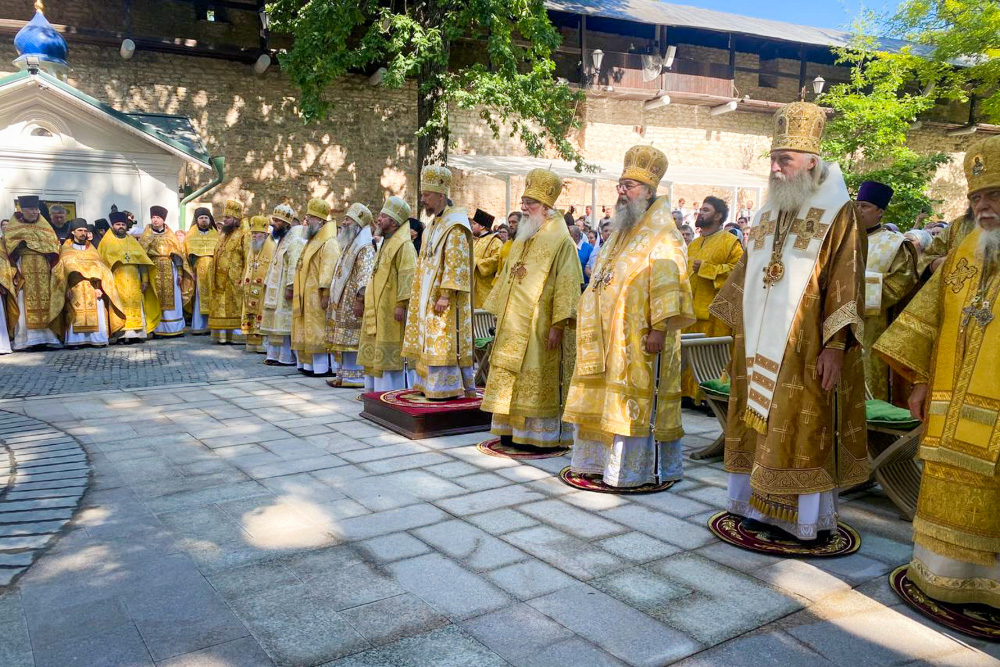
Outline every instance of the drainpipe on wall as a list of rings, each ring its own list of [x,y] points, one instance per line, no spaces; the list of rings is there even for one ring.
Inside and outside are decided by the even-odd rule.
[[[209,159],[215,173],[215,178],[210,182],[201,188],[193,192],[181,200],[179,206],[179,229],[186,229],[186,205],[192,201],[220,185],[224,178],[224,174],[225,156],[216,156]]]

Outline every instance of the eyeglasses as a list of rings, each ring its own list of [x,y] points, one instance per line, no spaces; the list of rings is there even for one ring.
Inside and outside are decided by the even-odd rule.
[[[623,192],[628,192],[642,184],[634,181],[627,181],[625,182],[621,182],[616,185],[616,190]]]

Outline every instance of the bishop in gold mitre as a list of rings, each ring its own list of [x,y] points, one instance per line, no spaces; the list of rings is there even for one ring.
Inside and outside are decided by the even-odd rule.
[[[530,450],[569,446],[572,442],[572,428],[562,421],[562,413],[574,366],[577,309],[583,277],[578,254],[563,217],[554,207],[562,189],[562,181],[556,173],[536,168],[528,174],[520,203],[524,216],[506,263],[485,303],[485,308],[496,316],[496,334],[490,360],[490,368],[481,410],[492,413],[492,433],[499,436],[505,445]]]
[[[895,403],[904,398],[891,395],[890,369],[881,358],[872,352],[872,346],[899,312],[898,304],[911,295],[917,285],[917,251],[913,244],[899,232],[886,228],[881,220],[891,201],[893,190],[887,185],[873,181],[865,181],[860,184],[856,201],[859,223],[867,235],[867,257],[865,275],[865,301],[863,342],[866,386],[873,399]]]
[[[749,528],[783,531],[800,540],[811,541],[837,526],[837,491],[868,480],[865,398],[861,345],[863,325],[864,238],[839,165],[821,160],[819,153],[825,122],[825,111],[813,104],[795,101],[779,110],[775,116],[768,198],[751,227],[746,253],[709,310],[733,329],[735,339],[730,372],[732,383],[725,437],[725,468],[728,473],[728,510],[747,519]]]
[[[466,211],[454,205],[448,197],[452,175],[445,166],[431,165],[424,168],[421,175],[421,203],[426,214],[432,218],[425,229],[407,314],[403,354],[412,364],[416,373],[415,388],[429,398],[444,399],[475,396],[472,325],[473,283],[472,231]]]
[[[745,250],[737,237],[722,229],[729,214],[728,204],[716,197],[710,196],[705,198],[701,209],[697,214],[695,225],[701,234],[687,246],[687,253],[695,316],[697,320],[693,325],[685,329],[684,333],[702,333],[709,337],[729,336],[732,332],[727,325],[709,312],[710,305],[735,268]],[[684,370],[682,382],[685,397],[700,401],[701,393],[690,368]]]
[[[150,269],[150,282],[157,295],[161,310],[161,319],[153,334],[158,337],[170,337],[183,336],[185,327],[184,309],[190,303],[194,289],[194,275],[189,264],[185,261],[183,244],[166,224],[168,212],[166,208],[161,206],[151,206],[150,211],[150,223],[144,230],[138,241],[154,264]]]
[[[503,242],[496,233],[491,230],[495,216],[477,208],[470,223],[474,239],[473,248],[473,256],[475,268],[474,275],[474,308],[482,309],[490,292],[498,271],[499,255]]]
[[[20,210],[9,223],[3,237],[14,278],[18,317],[13,334],[12,349],[16,351],[34,348],[55,347],[62,346],[57,333],[51,326],[50,312],[51,288],[51,272],[59,257],[59,241],[50,224],[41,215],[39,198],[35,196],[21,196],[18,200]]]
[[[908,403],[912,414],[925,423],[918,455],[923,466],[914,530],[914,550],[907,577],[932,599],[953,603],[981,603],[1000,609],[1000,473],[1000,418],[1000,234],[1000,137],[993,136],[968,147],[964,164],[975,225],[877,342],[873,349],[916,385]]]
[[[383,241],[377,253],[371,277],[363,291],[363,317],[359,343],[358,362],[365,370],[365,390],[382,392],[404,389],[413,384],[413,373],[406,374],[402,348],[407,310],[410,299],[417,260],[417,253],[412,239],[409,220],[412,210],[405,200],[397,196],[389,196],[375,221]]]
[[[226,201],[218,242],[215,248],[212,281],[211,305],[208,326],[214,342],[221,344],[239,344],[245,342],[242,325],[244,275],[246,267],[250,236],[248,227],[242,223],[244,207],[243,202],[231,199]]]
[[[681,375],[680,330],[695,321],[683,239],[672,218],[669,197],[657,197],[657,188],[668,166],[667,155],[652,146],[638,145],[626,151],[612,226],[612,233],[602,245],[590,281],[578,304],[575,371],[567,397],[564,420],[576,425],[571,465],[573,472],[592,477],[610,487],[636,487],[679,479],[682,475]]]
[[[375,254],[372,230],[373,218],[370,210],[362,204],[355,203],[350,206],[342,220],[338,224],[337,242],[342,251],[338,259],[330,287],[326,321],[326,340],[336,376],[326,381],[331,387],[364,387],[364,370],[357,360],[363,312],[363,289],[371,277],[374,266]]]
[[[215,254],[219,236],[214,218],[210,209],[206,207],[198,207],[194,213],[195,226],[184,235],[184,256],[194,276],[194,293],[190,303],[191,317],[191,334],[196,335],[207,335],[209,331],[209,318],[211,310],[214,278]]]
[[[14,271],[2,236],[0,236],[0,354],[10,354],[13,350],[11,344],[14,334],[14,329],[18,322],[19,316],[17,301],[17,291],[14,284]]]
[[[65,345],[70,348],[89,346],[104,347],[124,326],[125,314],[119,300],[115,279],[111,271],[98,252],[88,240],[88,227],[86,221],[78,218],[70,222],[70,236],[61,247],[59,263],[54,267],[52,280],[50,314],[53,321],[59,320],[64,334]]]
[[[275,250],[275,243],[270,237],[267,218],[263,216],[253,216],[250,220],[250,239],[242,288],[243,305],[241,331],[246,338],[245,352],[263,354],[265,350],[261,328],[265,287],[264,281]]]
[[[330,215],[330,203],[316,197],[308,202],[305,219],[305,236],[307,242],[299,258],[294,276],[291,345],[297,356],[297,365],[301,373],[310,376],[325,376],[331,373],[330,355],[327,350],[326,333],[326,313],[330,298],[330,287],[341,250],[337,240],[337,225],[329,223]]]
[[[271,236],[275,243],[275,249],[266,273],[263,309],[260,331],[265,337],[266,365],[296,366],[295,354],[291,347],[293,284],[299,257],[306,244],[305,227],[293,223],[295,214],[290,205],[282,203],[276,206],[271,215]]]
[[[127,343],[140,342],[146,339],[158,325],[161,317],[161,309],[157,295],[150,282],[150,272],[154,264],[137,240],[127,232],[128,217],[124,212],[114,211],[110,215],[111,231],[102,238],[98,251],[113,273],[121,307],[125,315],[125,322],[116,339]]]

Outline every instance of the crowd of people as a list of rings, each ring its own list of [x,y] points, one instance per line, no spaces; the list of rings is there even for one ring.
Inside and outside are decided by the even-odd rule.
[[[165,225],[167,210],[154,206],[140,236],[129,235],[127,214],[112,211],[109,231],[99,240],[84,220],[46,222],[37,198],[24,196],[0,246],[0,350],[95,345],[190,333],[266,355],[263,364],[295,366],[306,375],[327,377],[329,385],[383,391],[411,388],[433,402],[476,397],[472,316],[481,309],[496,316],[482,409],[492,414],[491,431],[509,448],[535,453],[571,446],[571,470],[611,489],[663,484],[683,476],[681,398],[698,401],[699,386],[682,372],[681,333],[733,337],[725,443],[729,509],[753,529],[812,544],[837,526],[838,491],[867,482],[866,397],[905,404],[925,426],[920,456],[924,463],[910,577],[927,595],[940,600],[1000,605],[1000,525],[994,511],[1000,498],[1000,388],[996,380],[1000,330],[994,322],[1000,300],[1000,136],[980,141],[967,149],[968,213],[952,223],[905,236],[883,218],[894,193],[884,183],[866,182],[852,199],[838,165],[818,156],[825,115],[816,105],[797,101],[776,113],[768,197],[758,212],[745,207],[729,234],[729,205],[715,196],[699,202],[691,222],[700,235],[685,239],[686,213],[655,193],[667,169],[667,155],[651,145],[627,150],[615,207],[594,228],[555,207],[564,185],[557,174],[541,168],[528,173],[519,209],[500,222],[480,209],[471,217],[449,199],[451,172],[444,166],[426,166],[420,176],[422,224],[402,197],[388,197],[377,214],[355,202],[334,222],[326,200],[309,200],[300,225],[293,208],[282,202],[267,216],[244,217],[240,201],[227,201],[218,225],[208,207],[195,210],[195,224],[182,239]]]

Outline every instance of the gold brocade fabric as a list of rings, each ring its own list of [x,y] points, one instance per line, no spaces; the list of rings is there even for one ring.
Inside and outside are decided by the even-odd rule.
[[[198,291],[198,297],[201,313],[208,316],[211,311],[212,297],[214,278],[214,256],[219,239],[219,235],[215,227],[203,232],[198,227],[192,227],[185,236],[184,245],[184,252],[195,279],[195,287]],[[193,295],[189,307],[193,309],[194,299]]]
[[[173,270],[175,259],[179,260],[179,270],[181,281],[182,303],[186,309],[192,300],[195,280],[192,268],[185,260],[185,249],[172,230],[165,227],[163,232],[155,233],[151,226],[147,226],[138,241],[153,262],[150,272],[150,283],[156,292],[161,308],[165,310],[172,310],[174,301],[174,285]]]
[[[329,222],[322,227],[313,238],[308,241],[299,258],[294,278],[291,342],[292,349],[301,354],[322,354],[327,352],[326,334],[326,311],[321,302],[321,289],[328,294],[333,277],[340,250],[336,237],[337,227],[335,223]]]
[[[496,284],[500,271],[502,271],[515,239],[511,238],[500,247],[497,257],[498,261],[497,273],[493,276],[493,284]]]
[[[5,309],[8,336],[13,337],[15,327],[19,319],[19,308],[17,302],[17,289],[15,285],[15,268],[11,263],[5,246],[3,237],[0,237],[0,307]]]
[[[756,508],[778,519],[793,502],[795,495],[818,493],[851,486],[868,480],[865,398],[861,347],[855,335],[860,332],[865,252],[864,239],[857,222],[853,202],[841,207],[824,239],[792,323],[775,385],[768,421],[760,434],[744,421],[748,393],[743,311],[744,289],[761,289],[760,277],[746,275],[746,254],[709,310],[734,330],[734,349],[729,373],[732,383],[725,437],[725,471],[750,475]],[[824,345],[846,350],[837,392],[825,392],[816,373],[816,361],[823,349]]]
[[[488,233],[475,239],[473,246],[473,257],[475,267],[473,281],[474,307],[479,310],[483,308],[498,272],[499,255],[502,243],[496,233]]]
[[[496,336],[491,357],[490,369],[481,410],[512,417],[517,427],[523,428],[524,417],[552,418],[560,416],[572,376],[575,359],[576,311],[583,279],[578,253],[562,217],[554,212],[531,239],[514,241],[509,259],[485,304],[486,309],[497,316]],[[552,327],[563,328],[562,345],[554,350],[547,349],[549,334]]]
[[[624,237],[617,230],[602,245],[590,281],[578,304],[576,367],[566,403],[564,421],[579,424],[578,437],[611,445],[615,434],[641,438],[652,434],[657,441],[671,441],[683,436],[680,415],[680,330],[695,321],[683,240],[673,220],[667,197],[656,199],[637,224]],[[663,351],[658,358],[645,352],[645,338],[652,329],[666,332]]]
[[[472,241],[467,217],[461,209],[447,208],[425,229],[423,242],[414,277],[412,297],[409,301],[402,355],[415,362],[417,371],[430,366],[449,366],[470,367],[473,362],[472,311]],[[434,313],[434,305],[445,292],[451,296],[448,308],[441,314]]]
[[[918,282],[916,250],[908,240],[900,245],[887,270],[883,272],[881,283],[881,311],[876,315],[867,315],[864,319],[863,345],[865,352],[865,378],[868,389],[874,399],[886,401],[897,398],[890,396],[889,367],[879,356],[871,351],[872,347],[887,327],[890,320],[897,315],[897,304],[912,293]],[[881,229],[871,236],[893,233],[887,230]],[[869,248],[873,246],[870,239]]]
[[[159,301],[151,284],[147,283],[146,290],[142,290],[143,274],[148,272],[154,264],[134,237],[127,235],[121,239],[109,231],[103,238],[97,250],[106,264],[110,267],[115,279],[121,307],[125,315],[124,330],[139,330],[144,328],[143,310],[145,310],[145,332],[152,332],[159,323],[161,315]]]
[[[330,352],[358,351],[363,317],[355,317],[353,310],[356,296],[360,289],[367,285],[372,276],[375,263],[375,249],[371,243],[367,243],[352,256],[345,252],[340,255],[334,275],[342,271],[350,274],[338,302],[334,304],[332,296],[327,310],[326,325],[326,340]]]
[[[922,276],[929,266],[936,260],[946,256],[963,241],[966,236],[975,228],[974,218],[963,215],[951,221],[948,227],[942,230],[933,240],[931,244],[920,257],[918,264],[918,274]]]
[[[394,319],[395,307],[400,306],[405,310],[410,299],[417,259],[417,254],[410,235],[410,226],[407,221],[389,238],[384,240],[377,254],[372,275],[365,289],[365,310],[360,338],[357,363],[365,368],[366,374],[381,378],[383,373],[403,370],[403,360],[401,355],[405,324]]]
[[[99,330],[99,314],[96,289],[101,289],[106,306],[105,311],[108,318],[108,334],[113,335],[122,329],[125,323],[125,315],[114,276],[96,249],[88,242],[84,249],[76,249],[68,239],[61,248],[59,263],[52,270],[52,298],[50,308],[51,322],[61,318],[62,329],[66,331],[71,324],[77,333],[91,333]]]
[[[35,223],[27,223],[16,218],[10,220],[3,237],[6,248],[13,266],[17,267],[15,281],[18,290],[23,291],[26,323],[29,329],[43,329],[49,326],[50,305],[51,269],[58,259],[59,241],[51,226],[41,218]]]
[[[306,244],[302,226],[294,226],[281,238],[277,245],[265,278],[264,307],[260,330],[265,335],[283,336],[290,335],[292,330],[292,299],[285,296],[286,290],[293,287],[296,267],[300,255]]]
[[[985,327],[974,317],[965,314],[977,306],[972,302],[980,288],[984,267],[975,255],[980,231],[976,228],[953,252],[874,346],[874,350],[911,381],[929,383],[928,415],[920,451],[922,460],[945,464],[983,475],[996,476],[1000,462],[1000,383],[997,379],[1000,360],[1000,272],[995,267],[984,286],[986,308],[994,317]]]
[[[251,235],[245,225],[238,225],[228,234],[220,233],[218,243],[215,249],[212,286],[211,307],[209,314],[209,329],[228,331],[240,329],[242,324],[243,298],[243,281]]]
[[[700,268],[690,274],[694,312],[697,321],[692,325],[684,329],[683,333],[703,333],[709,337],[728,336],[732,332],[726,324],[709,313],[709,308],[718,292],[727,280],[744,252],[743,248],[736,236],[720,230],[706,237],[702,236],[694,239],[687,249],[688,264],[690,268],[695,261],[701,261]],[[682,381],[683,396],[698,400],[701,393],[690,368],[684,370]]]
[[[249,248],[243,281],[243,306],[241,331],[248,336],[259,336],[263,313],[263,306],[265,287],[264,281],[275,251],[276,245],[269,235],[265,240],[260,250],[255,252],[252,247],[252,239],[248,240]]]

